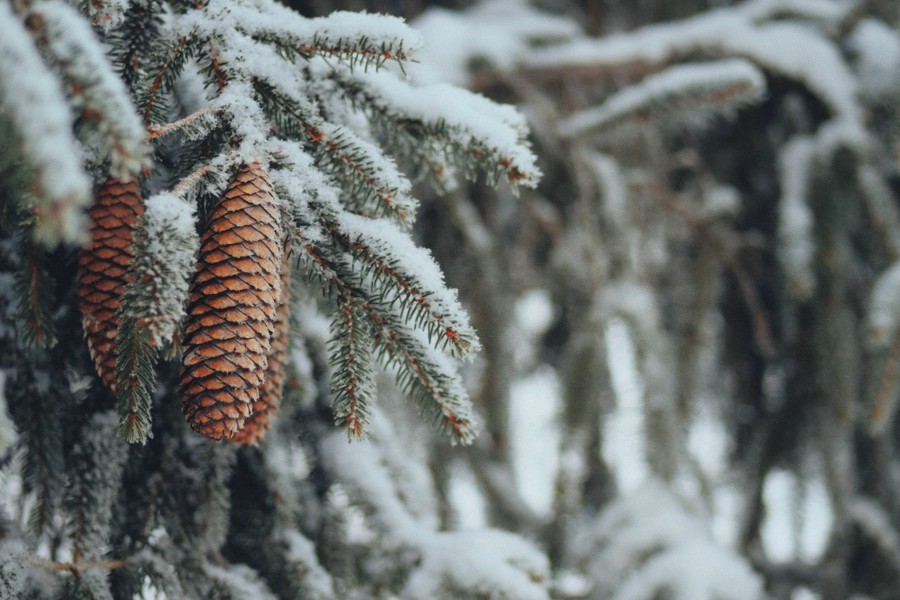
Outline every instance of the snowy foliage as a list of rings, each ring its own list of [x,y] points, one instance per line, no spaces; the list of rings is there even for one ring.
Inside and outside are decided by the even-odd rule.
[[[460,598],[660,600],[893,597],[900,572],[895,445],[900,394],[900,231],[897,98],[900,39],[891,3],[820,0],[557,2],[552,16],[525,0],[486,0],[459,11],[429,7],[409,25],[397,16],[342,12],[310,18],[275,0],[19,0],[0,4],[0,450],[0,593],[31,598]],[[289,285],[267,282],[265,301],[290,305],[284,357],[260,353],[256,372],[286,364],[277,413],[257,446],[239,447],[198,438],[180,413],[178,361],[199,247],[217,205],[247,165],[258,165],[271,210],[292,277]],[[93,185],[112,177],[137,180],[145,206],[126,244],[131,253],[116,323],[116,399],[97,377],[82,337],[71,266]],[[240,271],[252,242],[235,238],[215,277],[257,287],[260,280]],[[241,235],[255,236],[252,211],[239,211]],[[274,324],[237,316],[234,329]],[[237,288],[212,299],[226,303],[246,290]],[[326,3],[299,3],[312,13]]]
[[[750,600],[763,597],[761,582],[742,558],[717,545],[712,539],[699,515],[692,514],[689,508],[659,481],[650,481],[633,493],[624,495],[608,506],[597,521],[582,531],[576,543],[578,555],[588,562],[587,569],[592,572],[600,587],[617,600],[651,600],[662,595],[679,600]]]
[[[17,598],[25,588],[27,552],[23,543],[18,540],[2,540],[0,544],[0,598]]]
[[[63,94],[62,82],[43,64],[41,57],[17,15],[13,13],[9,4],[5,2],[0,8],[0,115],[9,123],[29,170],[33,172],[38,192],[34,200],[35,208],[42,217],[37,234],[50,243],[60,240],[78,241],[83,238],[84,219],[79,211],[90,201],[90,180],[84,172],[80,160],[83,151],[71,135],[73,112]]]
[[[181,198],[166,194],[159,194],[146,200],[145,213],[138,225],[135,235],[135,251],[137,258],[131,267],[133,284],[127,294],[133,295],[134,301],[125,309],[128,315],[137,320],[146,323],[153,346],[162,347],[172,343],[183,318],[188,292],[188,283],[194,269],[194,257],[200,243],[195,228],[195,208]]]
[[[533,545],[510,533],[494,530],[447,532],[435,530],[436,517],[427,500],[434,492],[428,488],[428,478],[422,476],[415,458],[393,451],[385,442],[394,434],[382,420],[374,440],[366,442],[366,452],[358,454],[337,435],[323,441],[322,451],[327,465],[335,470],[371,512],[374,525],[384,536],[380,543],[396,553],[397,547],[406,548],[418,555],[419,567],[406,584],[401,594],[402,598],[443,597],[456,595],[519,599],[548,598],[549,568],[546,559]]]
[[[659,122],[659,128],[693,129],[719,114],[728,115],[744,104],[758,101],[765,91],[765,81],[761,72],[746,60],[730,60],[671,67],[613,95],[600,106],[573,115],[561,124],[561,133],[566,137],[582,136],[589,132],[595,135],[602,134],[624,122],[652,119]]]

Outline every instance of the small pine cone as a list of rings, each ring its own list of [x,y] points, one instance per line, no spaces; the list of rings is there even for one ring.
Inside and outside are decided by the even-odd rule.
[[[89,211],[91,241],[80,251],[78,259],[78,300],[86,339],[97,371],[103,382],[115,393],[116,389],[115,354],[115,343],[119,325],[118,311],[125,287],[128,282],[127,270],[134,256],[132,244],[132,237],[136,222],[144,211],[139,185],[136,181],[125,182],[110,178],[100,186],[94,203]]]
[[[190,298],[183,342],[183,354],[180,386],[184,413],[192,428],[203,436],[213,439],[228,439],[240,430],[259,397],[259,388],[263,382],[277,317],[277,306],[280,294],[279,274],[283,252],[277,200],[266,173],[258,162],[241,169],[217,203],[202,235],[197,267],[190,285]]]

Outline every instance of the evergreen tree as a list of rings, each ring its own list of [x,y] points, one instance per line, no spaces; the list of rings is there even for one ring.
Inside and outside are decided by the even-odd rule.
[[[454,559],[480,538],[444,531],[421,508],[430,486],[410,487],[401,474],[418,468],[373,442],[347,445],[350,440],[402,437],[402,408],[377,406],[378,388],[397,388],[453,444],[471,444],[478,425],[458,363],[481,347],[467,314],[428,251],[415,244],[411,231],[418,208],[411,182],[427,179],[447,187],[457,175],[533,188],[539,178],[523,118],[512,108],[448,85],[413,86],[403,72],[422,40],[397,17],[341,12],[311,20],[273,1],[102,0],[71,5],[61,0],[3,0],[0,4],[0,183],[2,198],[0,373],[4,374],[1,414],[13,423],[0,430],[0,470],[6,488],[21,480],[21,490],[4,499],[0,535],[0,597],[67,598],[312,598],[491,593],[513,598],[544,597],[549,583],[546,561],[538,550],[514,535],[488,530],[490,562]],[[379,505],[373,505],[365,486],[377,486]],[[395,383],[377,382],[382,372],[393,372]]]

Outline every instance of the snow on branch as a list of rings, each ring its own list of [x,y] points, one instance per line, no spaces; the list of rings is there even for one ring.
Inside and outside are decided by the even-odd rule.
[[[411,398],[440,431],[450,436],[453,443],[471,444],[477,434],[477,424],[470,399],[456,367],[442,352],[428,346],[428,342],[418,330],[407,331],[399,327],[391,327],[390,323],[373,312],[369,312],[369,316],[377,324],[376,339],[382,358],[397,369],[397,381],[406,395]]]
[[[371,216],[390,216],[404,224],[409,224],[418,204],[410,194],[411,184],[390,159],[382,154],[378,148],[346,129],[323,120],[309,104],[293,97],[266,82],[256,80],[254,84],[257,99],[272,117],[280,133],[301,140],[315,158],[316,166],[338,184],[352,192],[342,200],[357,210]]]
[[[388,304],[401,303],[403,318],[427,330],[430,342],[449,350],[457,356],[465,356],[480,347],[475,330],[468,322],[468,317],[457,299],[455,291],[446,287],[440,269],[428,251],[415,245],[389,221],[360,218],[349,213],[340,214],[334,233],[350,254],[359,261],[368,285],[383,302]]]
[[[351,449],[336,435],[323,440],[320,450],[328,468],[337,473],[363,505],[370,507],[377,526],[384,531],[385,544],[403,546],[420,555],[419,566],[405,584],[401,593],[402,598],[456,597],[457,595],[515,600],[547,600],[550,574],[548,560],[531,543],[512,533],[491,529],[463,532],[436,531],[432,514],[419,515],[404,499],[415,498],[417,503],[432,491],[426,488],[412,494],[402,488],[400,482],[407,480],[394,472],[395,463],[384,447],[375,440],[365,442],[364,452]]]
[[[194,207],[179,197],[164,193],[145,200],[145,215],[139,220],[135,236],[135,260],[131,267],[133,281],[129,286],[135,295],[134,300],[124,312],[128,316],[138,319],[148,329],[152,346],[161,347],[171,343],[183,318],[188,294],[188,282],[194,270],[195,255],[200,243],[195,230]]]
[[[559,125],[563,136],[574,137],[600,133],[632,123],[651,120],[667,128],[684,124],[702,124],[719,115],[728,116],[741,106],[760,100],[764,95],[766,87],[764,75],[747,60],[733,59],[712,62],[673,66],[611,96],[600,106],[582,111],[571,116]]]
[[[195,257],[199,242],[195,229],[194,208],[179,197],[168,194],[159,194],[145,200],[145,213],[138,221],[134,237],[135,258],[129,268],[129,282],[124,292],[119,313],[121,323],[116,342],[117,399],[122,434],[127,441],[145,443],[151,436],[151,396],[156,386],[155,368],[158,349],[172,347],[185,314],[189,280],[194,271]]]
[[[0,8],[0,119],[9,122],[17,139],[25,166],[32,174],[33,211],[37,217],[35,232],[37,238],[48,244],[82,241],[85,234],[82,209],[90,203],[91,182],[81,167],[82,152],[72,134],[73,116],[60,82],[44,64],[21,21],[10,9],[9,3],[1,3]]]
[[[778,204],[778,257],[787,277],[790,293],[799,300],[807,300],[812,297],[816,287],[814,263],[816,256],[816,248],[814,236],[814,215],[808,203],[812,167],[815,163],[815,142],[809,137],[797,137],[790,141],[782,150],[779,157],[779,168],[781,188],[781,198]]]
[[[608,36],[602,39],[580,39],[568,44],[536,49],[525,60],[531,68],[596,67],[602,66],[612,68],[630,65],[642,65],[642,70],[662,68],[666,65],[694,56],[713,58],[736,57],[743,58],[768,71],[800,82],[821,99],[836,120],[846,121],[852,127],[862,129],[862,117],[856,98],[858,85],[847,64],[832,44],[821,34],[804,24],[789,22],[755,22],[749,12],[734,8],[713,11],[677,22],[648,26],[631,32]]]
[[[855,2],[827,0],[752,0],[740,6],[739,10],[755,21],[760,21],[789,18],[799,18],[821,22],[828,25],[834,24],[845,18],[856,7]]]
[[[80,4],[82,9],[90,18],[92,25],[103,29],[106,34],[112,29],[121,25],[125,18],[125,12],[129,9],[130,0],[81,0]]]
[[[396,141],[395,134],[403,133],[414,140],[414,144],[433,148],[444,155],[447,161],[471,179],[484,172],[492,184],[504,179],[514,186],[534,187],[541,176],[526,138],[529,130],[523,116],[514,107],[493,103],[480,95],[446,84],[434,84],[416,89],[390,73],[377,74],[351,73],[335,69],[331,76],[353,106],[368,112],[374,120],[382,122],[381,131],[390,142]]]
[[[427,338],[394,301],[370,287],[371,280],[366,281],[360,277],[361,271],[353,267],[353,258],[333,246],[315,244],[297,234],[293,242],[298,248],[298,254],[314,276],[320,280],[326,288],[335,290],[341,298],[353,298],[353,303],[361,308],[372,330],[372,340],[383,363],[393,366],[400,387],[436,425],[441,431],[449,435],[454,443],[471,444],[476,433],[476,426],[470,399],[454,364],[439,348],[433,347],[437,340]],[[348,377],[349,371],[343,370],[344,386],[351,385],[352,391],[358,388]],[[344,394],[338,379],[333,379],[333,388]]]
[[[126,88],[114,71],[105,55],[105,51],[89,26],[68,4],[54,0],[43,0],[31,4],[26,16],[26,20],[50,63],[57,69],[65,81],[72,105],[79,113],[82,123],[81,130],[93,129],[93,135],[86,136],[90,146],[95,147],[100,159],[109,161],[109,174],[114,178],[127,180],[136,175],[145,164],[148,148],[145,142],[144,131],[134,109]]]
[[[194,11],[181,21],[180,27],[187,29],[196,26],[209,27],[209,18],[220,31],[239,32],[259,41],[276,46],[291,62],[296,58],[310,59],[315,56],[334,57],[352,66],[373,67],[379,68],[389,61],[405,61],[410,59],[413,51],[421,45],[421,36],[398,18],[393,16],[337,11],[325,17],[306,19],[295,12],[271,0],[257,0],[242,5],[224,0],[212,0],[201,10]]]
[[[610,598],[617,600],[650,600],[663,596],[678,600],[749,600],[761,598],[762,588],[760,579],[739,555],[714,543],[703,521],[691,512],[689,505],[658,480],[651,480],[633,492],[622,496],[606,507],[599,519],[579,532],[575,544],[576,551],[587,563]]]

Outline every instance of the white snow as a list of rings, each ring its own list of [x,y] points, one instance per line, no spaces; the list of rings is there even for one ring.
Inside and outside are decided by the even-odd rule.
[[[626,581],[613,597],[613,600],[653,600],[660,597],[660,591],[667,591],[666,597],[675,600],[752,600],[763,597],[761,580],[745,562],[709,542],[695,539],[690,539],[680,542],[650,559],[631,577]]]
[[[443,274],[429,251],[416,245],[394,222],[384,219],[365,218],[345,211],[336,215],[340,230],[347,235],[352,242],[358,241],[375,256],[383,260],[385,264],[410,285],[411,289],[402,289],[396,285],[383,288],[390,300],[396,298],[403,302],[411,302],[424,308],[442,329],[453,328],[460,339],[465,340],[465,346],[449,345],[450,349],[462,356],[468,355],[480,348],[477,335],[469,322],[468,315],[459,303],[456,290],[447,287],[444,281]],[[369,271],[368,278],[374,289],[382,288],[373,278],[384,275],[379,270],[371,271],[372,259],[353,255],[364,278]],[[440,339],[425,342],[425,347],[441,343]],[[420,304],[415,297],[402,298],[411,294],[424,299]]]
[[[37,208],[41,217],[35,234],[46,243],[81,242],[86,234],[81,208],[91,202],[91,181],[81,168],[82,152],[72,134],[73,116],[67,103],[60,83],[44,64],[28,34],[7,3],[1,3],[0,8],[0,109],[11,122],[19,138],[20,150],[27,164],[34,169],[38,185]]]
[[[491,0],[478,3],[464,11],[452,11],[441,8],[429,8],[411,24],[422,33],[425,40],[424,46],[417,54],[418,62],[407,67],[415,80],[426,84],[444,82],[465,86],[470,82],[470,66],[475,61],[485,61],[497,70],[510,70],[527,51],[530,43],[565,40],[580,34],[580,27],[572,20],[537,11],[523,0]]]
[[[390,72],[380,72],[376,74],[358,74],[359,79],[382,98],[384,104],[392,110],[427,123],[443,122],[449,127],[458,130],[453,136],[465,145],[483,146],[499,154],[513,166],[523,173],[525,177],[516,183],[528,187],[534,187],[540,179],[540,172],[536,165],[536,159],[524,139],[528,132],[527,122],[522,114],[513,106],[496,103],[480,95],[446,83],[436,83],[418,88],[408,86]]]
[[[12,537],[11,539],[0,539],[0,583],[3,587],[0,591],[11,593],[10,599],[17,596],[24,588],[27,576],[29,551],[21,541]]]
[[[619,490],[626,493],[636,489],[647,480],[649,470],[644,458],[646,454],[644,439],[644,428],[642,403],[643,393],[643,383],[637,369],[636,353],[626,322],[619,318],[613,318],[607,323],[605,335],[610,374],[616,397],[616,409],[603,419],[603,456],[615,474]]]
[[[194,232],[195,224],[195,210],[192,205],[179,197],[168,194],[159,194],[145,200],[145,213],[150,221],[171,227],[180,235],[189,235]]]
[[[681,57],[699,53],[706,56],[744,58],[762,68],[803,83],[827,105],[835,118],[846,122],[855,128],[862,129],[862,117],[856,97],[858,89],[856,79],[832,43],[806,26],[790,22],[754,23],[749,13],[735,9],[720,9],[676,22],[648,26],[631,32],[594,39],[583,38],[569,44],[533,50],[526,62],[533,67],[559,67],[570,66],[644,64],[664,65]]]
[[[763,543],[770,559],[780,561],[799,559],[812,562],[819,560],[826,546],[833,519],[827,488],[821,478],[811,478],[807,481],[801,481],[794,474],[781,470],[774,470],[768,474],[763,489],[763,501],[769,509],[761,530]]]
[[[529,375],[512,383],[509,402],[510,436],[510,449],[514,457],[513,470],[517,487],[522,499],[539,517],[548,518],[553,514],[554,485],[559,465],[560,428],[559,415],[561,400],[560,382],[552,368],[542,368]]]
[[[616,590],[614,600],[652,600],[660,591],[668,590],[676,600],[753,600],[761,595],[761,581],[737,554],[713,541],[705,524],[690,503],[674,495],[664,483],[652,479],[632,492],[624,494],[607,506],[598,521],[578,531],[576,542],[579,555],[585,557],[594,578],[604,590]]]
[[[545,289],[535,288],[523,293],[514,306],[515,318],[517,325],[532,338],[543,334],[553,322],[555,310],[549,293]]]
[[[337,11],[325,17],[310,19],[304,18],[295,11],[270,0],[255,0],[240,4],[223,0],[213,0],[202,10],[192,11],[180,18],[175,33],[180,36],[186,36],[196,29],[206,29],[212,24],[222,32],[233,31],[256,37],[272,37],[287,42],[297,50],[330,54],[340,48],[365,44],[361,49],[370,53],[377,53],[390,48],[398,50],[402,47],[404,54],[413,51],[421,45],[420,34],[405,24],[402,19],[385,15]],[[406,58],[392,55],[380,57],[387,59]]]
[[[778,256],[788,280],[788,291],[796,298],[801,301],[809,299],[815,291],[816,285],[814,266],[816,255],[816,248],[814,234],[814,216],[808,202],[811,171],[815,156],[815,144],[811,138],[801,136],[793,139],[782,149],[779,158],[779,167],[781,190],[781,196],[778,206]]]
[[[471,595],[512,600],[545,600],[549,598],[546,589],[549,577],[549,565],[544,555],[522,537],[500,530],[487,529],[478,531],[441,532],[431,536],[422,545],[423,555],[420,567],[414,571],[401,594],[402,598],[413,600],[439,597],[448,579],[452,587],[464,589]]]
[[[872,19],[862,19],[849,36],[848,47],[854,54],[854,66],[859,78],[861,87],[865,93],[874,96],[888,96],[897,92],[900,82],[900,36],[885,23]]]
[[[128,179],[137,174],[146,163],[146,156],[149,149],[145,140],[146,132],[136,112],[126,87],[107,58],[103,47],[86,21],[68,4],[55,0],[48,0],[39,4],[34,4],[32,9],[43,17],[46,29],[47,51],[53,58],[57,68],[74,84],[81,85],[81,91],[72,95],[76,108],[94,113],[98,132],[97,142],[101,155],[110,159],[109,171],[111,176],[121,179]]]
[[[313,543],[296,530],[288,529],[281,532],[276,536],[288,544],[287,561],[298,563],[303,566],[304,584],[319,598],[334,598],[335,594],[333,582],[327,571],[320,565]]]
[[[238,598],[252,598],[256,600],[276,600],[275,596],[270,592],[256,572],[246,565],[238,564],[223,566],[216,565],[211,562],[207,562],[202,565],[206,575],[214,581],[225,586],[229,593]]]
[[[798,17],[830,24],[835,23],[847,15],[849,11],[853,9],[855,3],[844,0],[751,0],[740,5],[738,10],[757,21],[768,20],[780,17]]]
[[[125,11],[129,8],[130,0],[92,0],[86,3],[89,16],[93,25],[100,27],[107,33],[118,26],[123,22]]]
[[[383,528],[382,543],[389,545],[393,543],[413,549],[421,555],[421,561],[404,588],[401,597],[413,599],[434,597],[449,584],[450,588],[465,589],[470,593],[489,594],[510,593],[495,597],[522,600],[548,598],[546,590],[549,585],[549,566],[545,556],[530,543],[515,534],[491,529],[446,532],[436,530],[437,522],[433,512],[416,514],[421,498],[403,489],[393,468],[405,457],[385,454],[390,438],[378,439],[384,436],[396,435],[384,418],[375,412],[371,440],[349,444],[342,434],[333,434],[321,442],[321,454],[328,468],[336,472],[347,485],[356,490],[365,504],[374,508],[372,514]],[[421,490],[419,494],[429,498],[433,492],[429,488]]]
[[[144,275],[149,276],[157,288],[154,297],[153,314],[145,316],[149,321],[153,338],[159,345],[167,343],[172,339],[183,317],[188,295],[188,285],[195,268],[195,255],[199,246],[199,240],[195,228],[195,211],[192,205],[179,197],[168,193],[162,193],[145,200],[145,214],[140,222],[144,242],[142,248],[146,261],[137,262],[138,267],[148,271],[136,274],[139,280]]]
[[[459,461],[455,461],[451,466],[448,487],[448,494],[449,500],[455,511],[456,528],[462,530],[485,529],[488,525],[487,502],[471,470]]]
[[[0,456],[3,456],[16,442],[18,435],[14,424],[9,416],[7,402],[4,393],[6,382],[7,372],[0,369]]]

